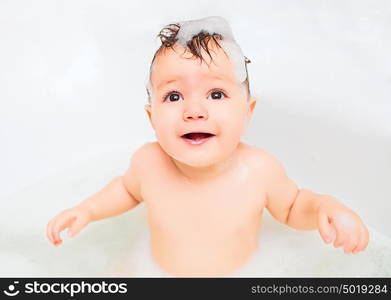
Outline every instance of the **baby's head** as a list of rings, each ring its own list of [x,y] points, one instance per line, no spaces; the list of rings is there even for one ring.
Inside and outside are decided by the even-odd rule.
[[[145,107],[159,143],[166,153],[179,162],[195,167],[208,166],[223,161],[236,149],[251,117],[256,101],[250,94],[248,77],[246,64],[250,62],[243,54],[234,39],[229,25],[222,17],[209,17],[203,19],[181,22],[166,26],[159,34],[162,44],[155,54],[151,64],[147,90],[149,103]]]

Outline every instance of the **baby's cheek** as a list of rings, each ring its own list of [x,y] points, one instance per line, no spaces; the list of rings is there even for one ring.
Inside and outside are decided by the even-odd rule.
[[[232,116],[230,120],[226,123],[229,123],[226,125],[230,127],[230,131],[233,137],[238,138],[240,138],[245,133],[247,124],[245,115],[241,114],[237,114],[237,115]]]

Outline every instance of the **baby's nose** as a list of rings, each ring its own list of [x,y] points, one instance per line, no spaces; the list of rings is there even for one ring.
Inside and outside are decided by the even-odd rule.
[[[206,110],[200,107],[198,108],[191,108],[184,111],[184,120],[186,121],[190,120],[203,119],[208,119],[208,114]]]

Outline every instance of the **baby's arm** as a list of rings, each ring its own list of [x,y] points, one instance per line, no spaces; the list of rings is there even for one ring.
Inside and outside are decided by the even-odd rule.
[[[123,176],[118,176],[114,178],[105,186],[100,190],[76,206],[65,210],[50,220],[47,226],[47,238],[56,246],[61,244],[60,232],[69,227],[68,236],[74,236],[90,222],[118,215],[123,213],[135,207],[140,201],[139,169],[139,164],[141,148],[133,154],[129,167]]]
[[[316,213],[319,200],[319,196],[307,190],[301,190],[287,175],[281,163],[275,158],[271,154],[267,154],[266,164],[267,170],[266,194],[267,198],[266,207],[273,217],[284,224],[286,224],[296,229],[305,230],[312,230],[318,228],[317,224]]]
[[[275,158],[271,154],[267,154],[266,164],[268,178],[266,184],[266,189],[267,199],[266,206],[269,211],[276,219],[285,224],[296,229],[305,230],[311,230],[318,229],[323,239],[327,244],[334,240],[334,247],[344,246],[345,253],[356,253],[367,247],[369,235],[368,231],[358,215],[344,205],[332,196],[318,194],[306,189],[299,189],[295,183],[289,179],[281,163]]]

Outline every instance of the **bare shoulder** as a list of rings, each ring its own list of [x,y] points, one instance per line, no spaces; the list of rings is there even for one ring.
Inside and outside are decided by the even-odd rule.
[[[251,164],[252,167],[266,171],[270,172],[270,171],[274,170],[279,167],[280,167],[279,162],[275,156],[263,149],[247,144],[241,143],[244,155],[245,156],[247,161]]]
[[[265,189],[267,191],[272,188],[272,186],[285,179],[286,175],[285,170],[281,162],[273,155],[269,152],[261,148],[245,144],[244,143],[245,156],[249,166],[253,169],[254,173],[255,174],[259,175],[259,180],[262,182]]]
[[[165,153],[161,147],[158,142],[148,142],[136,149],[132,155],[131,160],[136,166],[140,168],[143,167],[147,167],[152,164],[156,163],[156,160],[163,157]]]
[[[168,155],[167,155],[158,142],[148,142],[136,150],[134,154],[134,160],[138,160],[136,161],[141,162],[143,163],[140,163],[140,167],[143,166],[149,170],[151,165],[157,168],[157,164],[160,164],[163,160],[167,160]]]
[[[137,201],[142,202],[141,189],[141,180],[146,168],[148,168],[148,164],[153,163],[152,159],[157,155],[152,155],[158,150],[154,142],[150,142],[144,144],[136,149],[130,157],[130,161],[128,167],[123,176],[123,182],[126,189]]]
[[[149,158],[149,157],[152,153],[156,153],[159,147],[157,142],[149,142],[144,144],[135,150],[133,154],[131,159],[135,161],[135,162]]]

